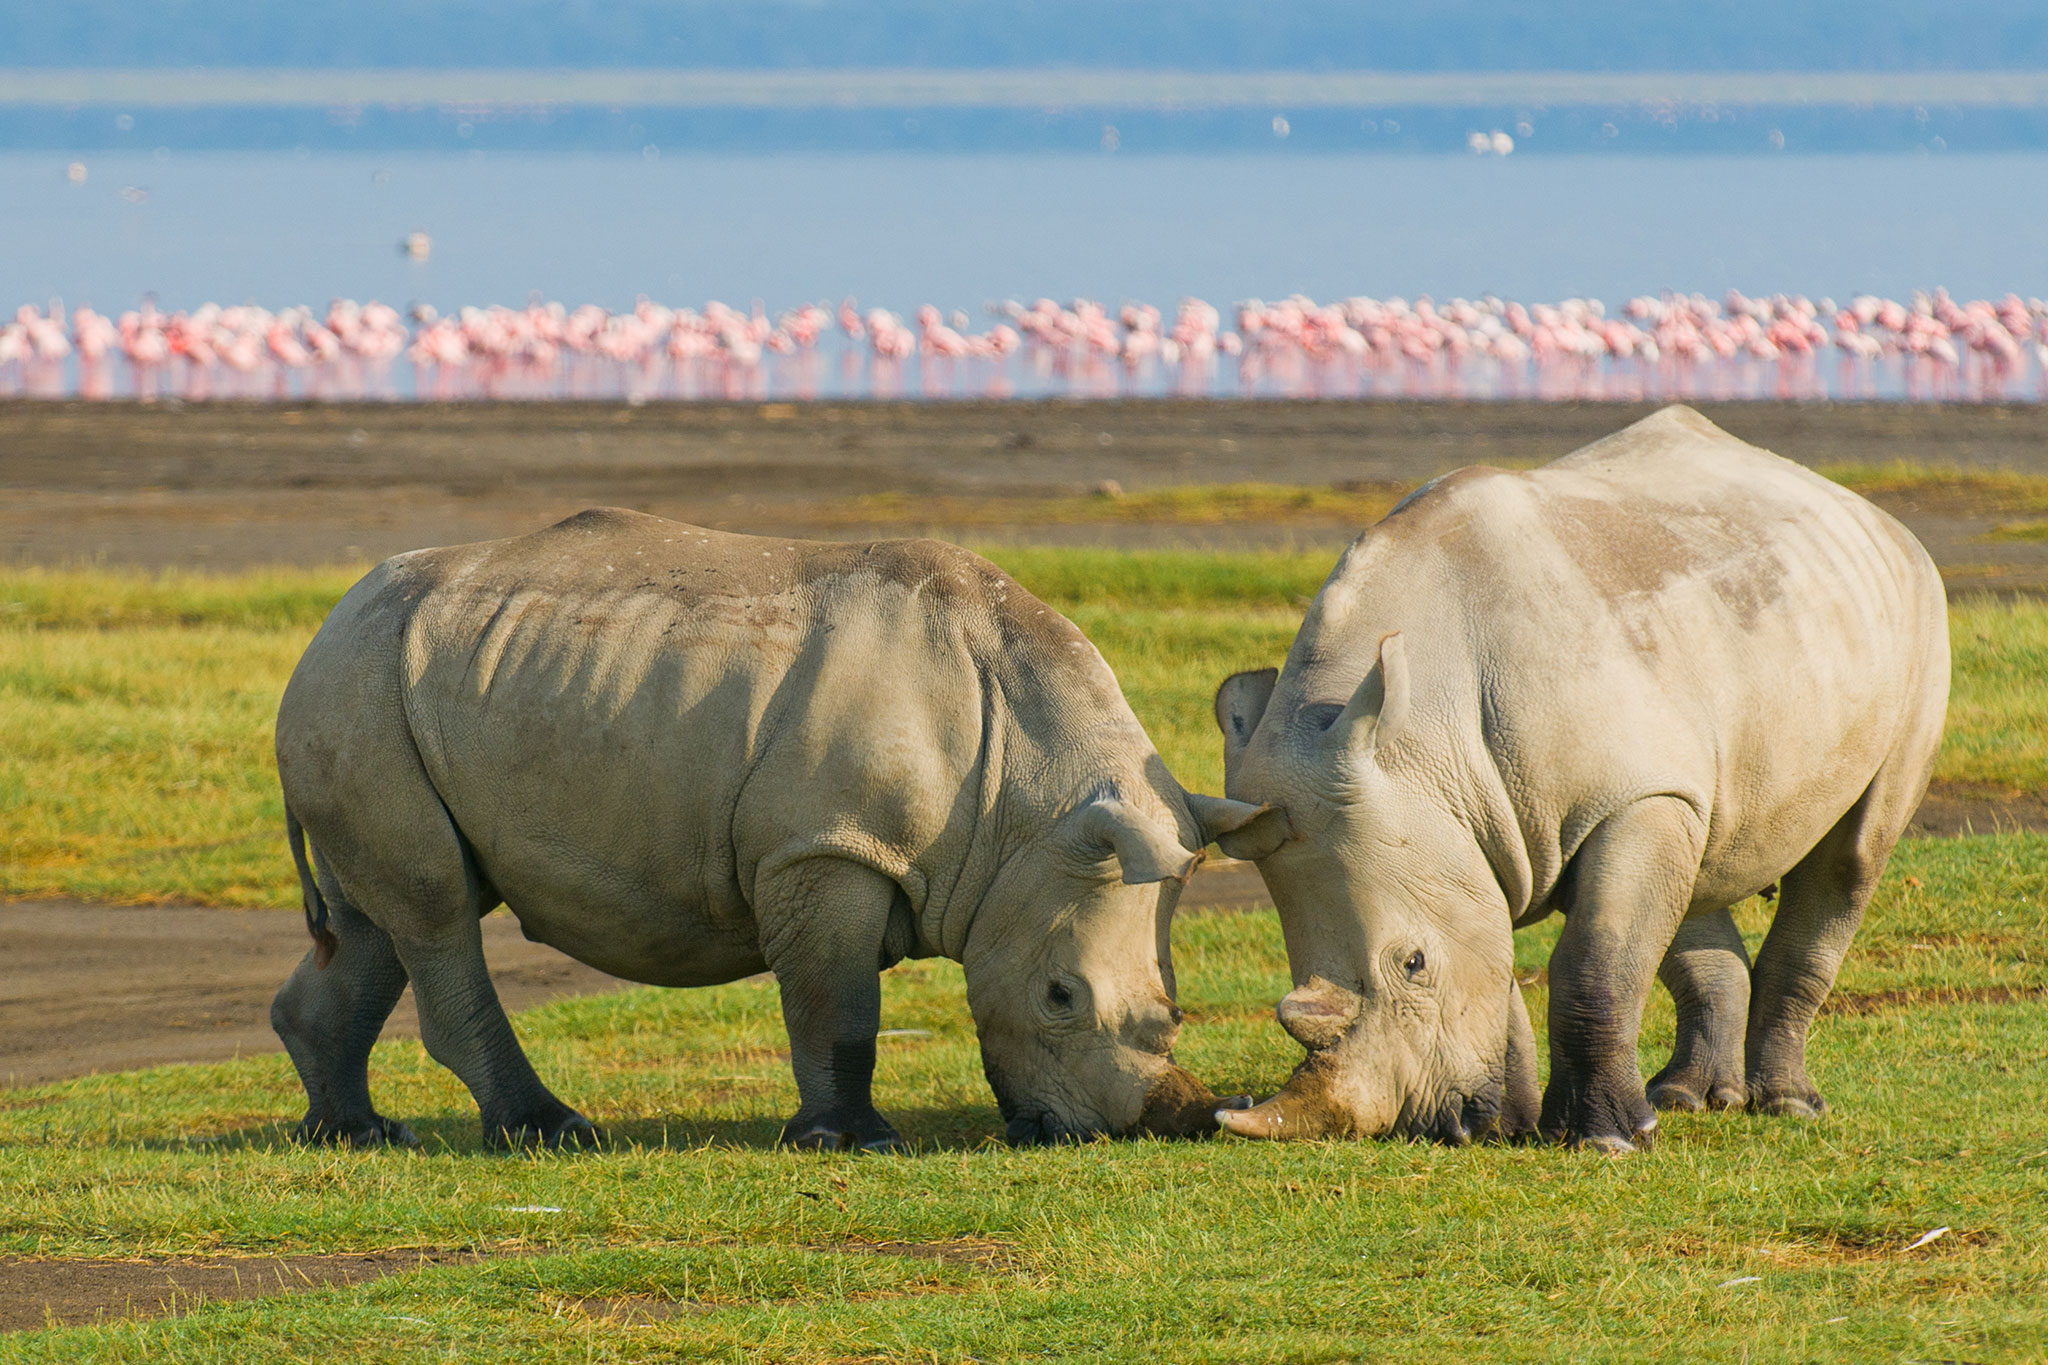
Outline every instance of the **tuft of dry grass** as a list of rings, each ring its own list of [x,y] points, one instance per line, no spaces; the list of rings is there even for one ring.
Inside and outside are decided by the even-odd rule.
[[[1227,484],[1181,484],[1126,491],[1112,484],[1092,492],[1056,497],[924,497],[891,491],[825,505],[810,512],[823,524],[897,523],[956,528],[1132,523],[1225,524],[1236,522],[1277,523],[1339,523],[1361,529],[1382,518],[1408,489],[1406,484],[1358,482],[1335,486],[1248,482]]]
[[[2007,469],[1896,461],[1884,463],[1835,463],[1815,467],[1818,473],[1862,495],[1931,494],[1965,499],[1974,505],[2007,513],[2048,511],[2048,476]]]

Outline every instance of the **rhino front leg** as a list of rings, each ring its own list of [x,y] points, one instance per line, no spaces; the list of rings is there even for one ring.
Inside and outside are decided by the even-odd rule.
[[[763,927],[764,957],[778,979],[800,1105],[783,1130],[781,1142],[794,1147],[823,1150],[893,1150],[903,1145],[897,1131],[874,1107],[871,1092],[880,1017],[880,981],[890,910],[900,892],[895,883],[872,869],[834,856],[804,856],[764,874],[757,886],[756,911]]]
[[[273,1001],[271,1020],[308,1092],[308,1113],[292,1136],[303,1142],[415,1146],[419,1141],[406,1125],[375,1113],[369,1093],[368,1060],[374,1044],[407,982],[390,937],[349,904],[332,878],[321,879],[338,948],[326,967],[318,967],[310,950]]]
[[[1750,999],[1750,963],[1747,950],[1728,908],[1684,919],[1657,973],[1672,995],[1677,1011],[1676,1043],[1669,1063],[1651,1079],[1646,1092],[1653,1106],[1661,1110],[1739,1109],[1746,1101],[1744,1046]]]
[[[1585,841],[1575,858],[1565,926],[1551,960],[1549,1022],[1551,1074],[1543,1101],[1540,1128],[1550,1138],[1619,1152],[1648,1145],[1657,1124],[1637,1066],[1637,1042],[1642,1011],[1658,966],[1683,917],[1699,865],[1704,825],[1691,805],[1670,796],[1644,799],[1602,823]]]

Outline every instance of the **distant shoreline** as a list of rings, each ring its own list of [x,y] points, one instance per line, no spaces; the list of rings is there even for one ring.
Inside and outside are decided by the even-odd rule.
[[[1682,110],[1728,106],[1932,107],[1954,109],[2048,109],[2048,70],[1885,72],[1222,72],[1091,69],[492,70],[211,68],[105,69],[0,69],[0,108],[120,107],[150,109],[519,106],[673,109],[866,110],[883,109],[1152,110],[1440,108],[1670,105]]]

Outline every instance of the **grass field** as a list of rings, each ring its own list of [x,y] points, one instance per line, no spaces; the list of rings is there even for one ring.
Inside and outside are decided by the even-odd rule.
[[[0,894],[143,903],[159,899],[246,906],[291,904],[297,895],[283,846],[270,736],[277,698],[305,642],[356,572],[273,570],[221,577],[18,569],[0,572],[0,811]],[[991,556],[1085,629],[1107,657],[1169,766],[1194,790],[1221,791],[1220,745],[1209,713],[1214,687],[1230,671],[1279,663],[1333,556],[1007,548]],[[1951,614],[1956,678],[1939,778],[1998,792],[2048,787],[2048,604],[1983,600],[1960,603]]]
[[[1001,1124],[981,1080],[957,967],[910,963],[885,976],[884,1026],[928,1033],[885,1039],[876,1095],[920,1150],[907,1158],[798,1157],[769,1147],[793,1101],[773,988],[764,983],[561,1001],[517,1021],[539,1070],[618,1138],[609,1152],[569,1157],[484,1155],[468,1097],[411,1042],[382,1045],[372,1066],[381,1104],[426,1138],[421,1154],[301,1151],[283,1141],[301,1098],[283,1057],[136,1073],[11,1092],[0,1110],[0,1253],[95,1257],[436,1247],[487,1252],[482,1263],[424,1270],[363,1287],[203,1309],[183,1319],[0,1338],[0,1360],[500,1359],[1048,1360],[2037,1360],[2048,1334],[2048,937],[2048,839],[2004,836],[1905,845],[1814,1040],[1815,1073],[1837,1108],[1817,1125],[1733,1115],[1668,1116],[1657,1148],[1625,1162],[1545,1148],[1449,1150],[1410,1144],[1130,1143],[1017,1153],[995,1143]],[[1270,1091],[1297,1055],[1269,1016],[1286,976],[1272,917],[1218,914],[1185,919],[1175,932],[1188,1026],[1180,1060],[1222,1087]],[[1646,1069],[1670,1046],[1671,1016],[1660,994],[1644,1031]],[[1550,932],[1523,934],[1522,965],[1542,963]],[[1765,920],[1754,904],[1741,917],[1753,940]]]
[[[919,1149],[905,1158],[796,1157],[770,1147],[795,1098],[771,984],[563,1000],[516,1021],[541,1075],[615,1135],[609,1151],[579,1156],[486,1156],[469,1097],[412,1042],[385,1043],[372,1064],[380,1105],[427,1139],[419,1154],[300,1151],[283,1140],[304,1101],[283,1056],[92,1078],[0,1093],[0,1254],[95,1258],[441,1248],[483,1256],[362,1286],[203,1309],[179,1319],[0,1337],[0,1360],[1009,1360],[2041,1360],[2048,1333],[2048,838],[2008,835],[1902,845],[1814,1038],[1813,1071],[1836,1111],[1817,1125],[1733,1115],[1667,1116],[1657,1148],[1624,1162],[1544,1148],[1448,1150],[1412,1144],[1136,1143],[1011,1152],[981,1074],[957,966],[908,962],[884,977],[884,1039],[876,1098]],[[268,750],[274,701],[305,640],[353,574],[275,572],[226,578],[0,572],[0,891],[279,906],[293,901]],[[1098,641],[1169,762],[1193,787],[1220,789],[1209,693],[1225,672],[1279,661],[1328,558],[1006,550],[995,557]],[[1958,673],[1943,776],[2010,789],[2048,778],[2048,608],[1971,601],[1951,615]],[[1270,1018],[1287,970],[1270,913],[1185,917],[1174,934],[1188,1024],[1179,1059],[1221,1090],[1272,1091],[1300,1054]],[[1552,922],[1523,933],[1517,951],[1540,1032]],[[1671,1008],[1660,991],[1645,1022],[1643,1065],[1654,1070],[1671,1044]],[[1754,902],[1738,915],[1754,948],[1769,918]]]

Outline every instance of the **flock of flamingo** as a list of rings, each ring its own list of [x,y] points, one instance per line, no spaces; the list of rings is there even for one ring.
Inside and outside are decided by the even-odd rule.
[[[1864,294],[1849,300],[1670,294],[1634,297],[1614,311],[1592,298],[1531,305],[1494,298],[1244,301],[1226,326],[1223,310],[1197,299],[1183,300],[1170,318],[1151,305],[1041,300],[992,305],[987,329],[928,305],[907,318],[881,308],[809,303],[771,318],[758,303],[745,312],[718,302],[679,310],[644,300],[626,312],[554,303],[464,308],[453,314],[337,299],[325,310],[211,305],[165,313],[152,303],[111,317],[87,308],[21,306],[0,328],[0,395],[259,400],[698,399],[1204,395],[1299,397],[1439,397],[1625,400],[1676,398],[1883,398],[1974,401],[2048,398],[2048,306],[2040,298],[1958,301],[1940,289],[1901,301]]]

